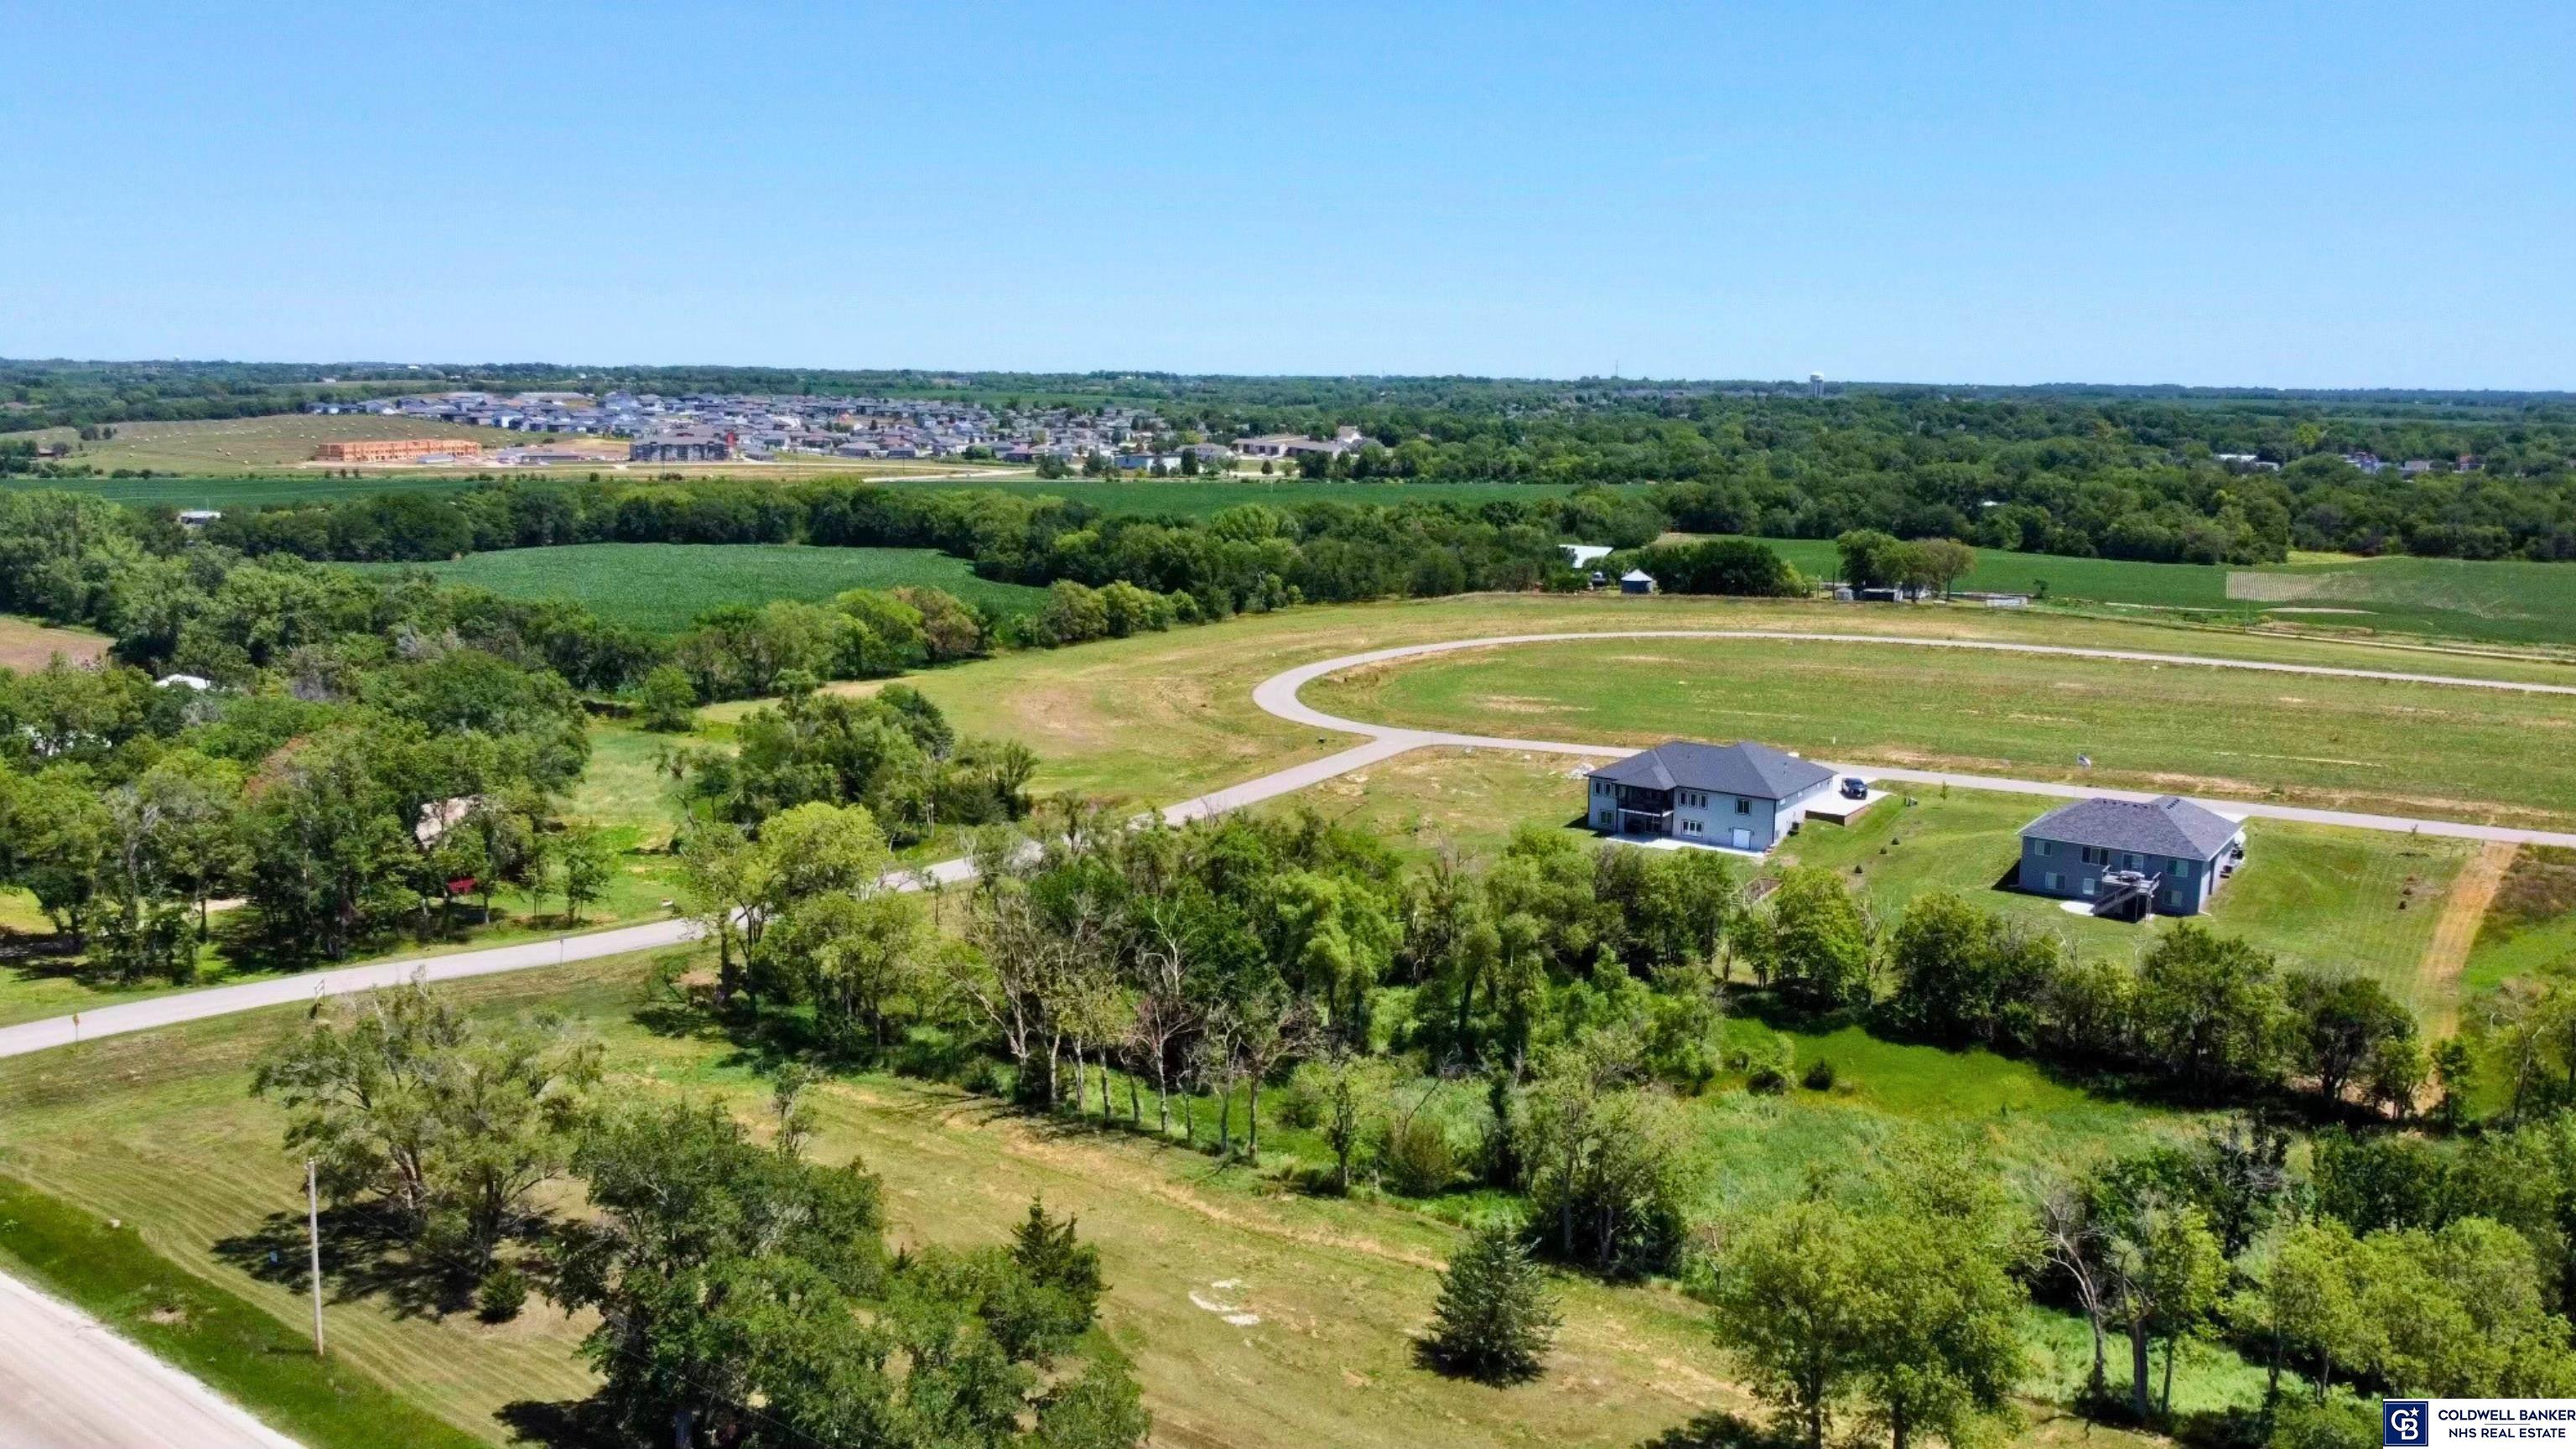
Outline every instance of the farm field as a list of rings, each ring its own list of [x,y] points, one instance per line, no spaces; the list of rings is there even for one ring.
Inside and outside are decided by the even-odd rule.
[[[349,565],[371,573],[424,568],[444,581],[473,585],[515,598],[573,600],[614,621],[657,632],[677,633],[706,611],[732,604],[758,604],[777,599],[822,601],[849,589],[929,584],[1001,613],[1030,613],[1043,600],[1043,589],[980,579],[966,562],[931,550],[755,545],[601,543],[489,552],[431,564]]]
[[[2320,632],[2362,631],[2429,635],[2503,643],[2576,645],[2576,570],[2548,563],[2386,557],[2374,559],[2310,556],[2255,568],[2064,557],[1979,549],[1976,567],[1957,584],[1966,591],[2040,593],[2049,601],[2173,613],[2198,621]],[[1838,570],[1838,553],[1830,539],[1759,539],[1810,578],[1832,578]],[[1704,536],[1674,534],[1675,541]]]
[[[2372,680],[2295,677],[2092,659],[1958,652],[1933,656],[1862,644],[1743,640],[1635,640],[1617,644],[1541,643],[1371,666],[1310,685],[1308,702],[1346,717],[1415,727],[1640,746],[1668,738],[1755,739],[1838,763],[1895,765],[2488,822],[2562,826],[2576,822],[2576,751],[2534,746],[2576,732],[2576,698]]]
[[[2576,683],[2576,670],[2550,663],[2241,633],[2178,630],[2149,624],[1962,608],[1880,608],[1793,601],[1519,595],[1492,595],[1285,611],[1056,651],[1028,651],[926,672],[909,681],[938,703],[962,732],[1018,738],[1041,757],[1037,789],[1163,804],[1348,746],[1352,736],[1301,727],[1259,711],[1249,696],[1261,679],[1300,663],[1395,644],[1528,632],[1695,628],[1809,630],[2028,641],[2382,669],[2423,670],[2508,679]],[[1954,658],[1889,650],[1883,670],[1938,681]],[[711,719],[734,718],[750,706],[738,704],[709,709]]]
[[[1317,1198],[1286,1186],[1325,1157],[1313,1134],[1281,1127],[1265,1133],[1265,1167],[1218,1169],[1203,1155],[1062,1119],[1038,1120],[931,1083],[864,1074],[816,1089],[818,1159],[858,1157],[883,1178],[898,1242],[997,1242],[1038,1191],[1056,1211],[1072,1210],[1104,1257],[1104,1330],[1135,1363],[1162,1442],[1223,1445],[1641,1443],[1711,1409],[1747,1409],[1708,1340],[1704,1310],[1668,1288],[1561,1280],[1567,1327],[1544,1380],[1503,1392],[1444,1379],[1413,1365],[1411,1331],[1426,1318],[1457,1218],[1480,1210],[1472,1195],[1406,1208],[1390,1200]],[[0,1170],[92,1215],[120,1217],[156,1252],[292,1325],[306,1310],[298,1274],[268,1265],[268,1247],[301,1231],[300,1178],[278,1142],[283,1113],[247,1095],[248,1064],[304,1014],[289,1008],[0,1063]],[[1760,1099],[1723,1084],[1694,1105],[1708,1143],[1729,1166],[1708,1189],[1711,1207],[1795,1190],[1806,1160],[1861,1151],[1910,1120],[1974,1121],[2008,1162],[2079,1161],[2093,1152],[2185,1130],[2188,1116],[2089,1097],[2016,1062],[1879,1042],[1850,1030],[1801,1037],[1800,1058],[1835,1060],[1844,1088]],[[579,1397],[591,1383],[570,1352],[580,1328],[539,1302],[506,1327],[420,1306],[393,1281],[365,1283],[346,1265],[333,1271],[327,1321],[338,1358],[466,1433],[504,1443],[503,1412]],[[606,1046],[615,1091],[716,1093],[756,1120],[769,1093],[751,1052],[640,1010],[651,962],[628,958],[443,987],[489,1011],[560,1010]],[[2090,1431],[2038,1404],[2025,1444],[2087,1443],[2118,1449],[2154,1442],[2099,1425]],[[2062,1325],[2034,1314],[2040,1384],[2068,1381],[2081,1350]],[[2249,1373],[2194,1372],[2176,1402],[2204,1408],[2260,1391]],[[1219,1323],[1227,1312],[1257,1314],[1258,1323]]]
[[[218,476],[284,470],[304,471],[323,442],[437,437],[479,444],[485,449],[528,445],[541,439],[529,434],[434,421],[363,414],[316,415],[279,414],[232,419],[117,423],[113,438],[77,446],[71,461],[106,471],[123,468]],[[58,428],[35,437],[70,440],[71,434]]]
[[[1305,503],[1388,504],[1425,501],[1478,504],[1496,499],[1526,500],[1556,497],[1572,491],[1572,485],[1492,483],[1415,483],[1313,480],[1232,476],[1224,478],[1099,480],[1076,478],[1053,480],[906,480],[889,486],[936,489],[988,488],[1025,496],[1050,495],[1090,504],[1107,512],[1202,517],[1242,502],[1262,502],[1285,508]]]
[[[2204,923],[2275,953],[2284,967],[2369,974],[2428,1017],[2448,1018],[2463,988],[2456,961],[2444,972],[2427,973],[2427,958],[2444,905],[2477,845],[2256,819],[2248,824],[2248,861],[2220,892]],[[2134,954],[2172,923],[2164,917],[2142,927],[2068,913],[2055,901],[1994,889],[2018,856],[2017,831],[2054,803],[2020,796],[1951,790],[1883,800],[1849,827],[1812,823],[1771,856],[1762,871],[1799,863],[1827,866],[1848,879],[1887,922],[1918,894],[1945,890],[2055,933],[2083,954]],[[1579,824],[1586,797],[1580,775],[1593,761],[1498,751],[1427,750],[1401,756],[1264,808],[1280,812],[1309,800],[1324,814],[1378,833],[1412,856],[1425,856],[1446,842],[1489,859],[1523,823],[1569,830],[1588,842],[1597,838]]]
[[[83,629],[57,627],[21,617],[0,614],[0,667],[22,671],[42,669],[58,654],[74,664],[92,663],[103,657],[111,641],[107,636]]]
[[[472,474],[414,473],[397,479],[379,475],[335,476],[318,469],[306,473],[221,477],[199,474],[145,478],[74,477],[42,478],[15,475],[0,480],[0,487],[18,491],[59,490],[96,496],[111,502],[140,507],[231,509],[338,499],[391,492],[451,494],[477,485]]]

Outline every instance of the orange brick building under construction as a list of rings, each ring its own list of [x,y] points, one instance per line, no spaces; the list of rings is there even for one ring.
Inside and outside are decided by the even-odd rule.
[[[392,462],[416,459],[426,455],[449,455],[462,458],[479,457],[482,445],[469,441],[431,438],[426,439],[358,440],[327,442],[318,446],[315,456],[318,461],[357,463]]]

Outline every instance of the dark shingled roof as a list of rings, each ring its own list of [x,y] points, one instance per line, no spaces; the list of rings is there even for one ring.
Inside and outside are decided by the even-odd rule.
[[[1772,800],[1785,800],[1831,778],[1831,770],[1764,745],[1747,741],[1724,746],[1673,740],[1590,773],[1592,777],[1644,789],[1667,790],[1680,788]]]
[[[2236,836],[2242,825],[2193,802],[2169,795],[2145,802],[2098,797],[2063,805],[2021,829],[2020,836],[2142,854],[2205,860],[2212,858]]]

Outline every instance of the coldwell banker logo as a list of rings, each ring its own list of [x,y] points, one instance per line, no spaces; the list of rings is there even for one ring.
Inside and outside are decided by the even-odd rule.
[[[2428,1444],[2428,1404],[2426,1400],[2383,1400],[2383,1445],[2398,1449],[2419,1449]]]

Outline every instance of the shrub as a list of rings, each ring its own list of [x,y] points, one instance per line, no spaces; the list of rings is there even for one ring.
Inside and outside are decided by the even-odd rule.
[[[1819,1059],[1808,1067],[1801,1079],[1804,1088],[1815,1091],[1828,1091],[1834,1086],[1836,1078],[1835,1068],[1829,1059]]]
[[[1749,1088],[1757,1093],[1774,1094],[1786,1091],[1795,1071],[1795,1041],[1784,1033],[1773,1033],[1767,1042],[1745,1049],[1742,1062]]]
[[[1389,1188],[1407,1196],[1427,1196],[1447,1190],[1460,1171],[1460,1155],[1448,1131],[1438,1122],[1417,1117],[1388,1126],[1380,1164]]]
[[[496,1263],[484,1276],[477,1288],[476,1299],[478,1317],[484,1322],[494,1324],[511,1321],[521,1312],[530,1293],[531,1286],[525,1274],[510,1263]]]

